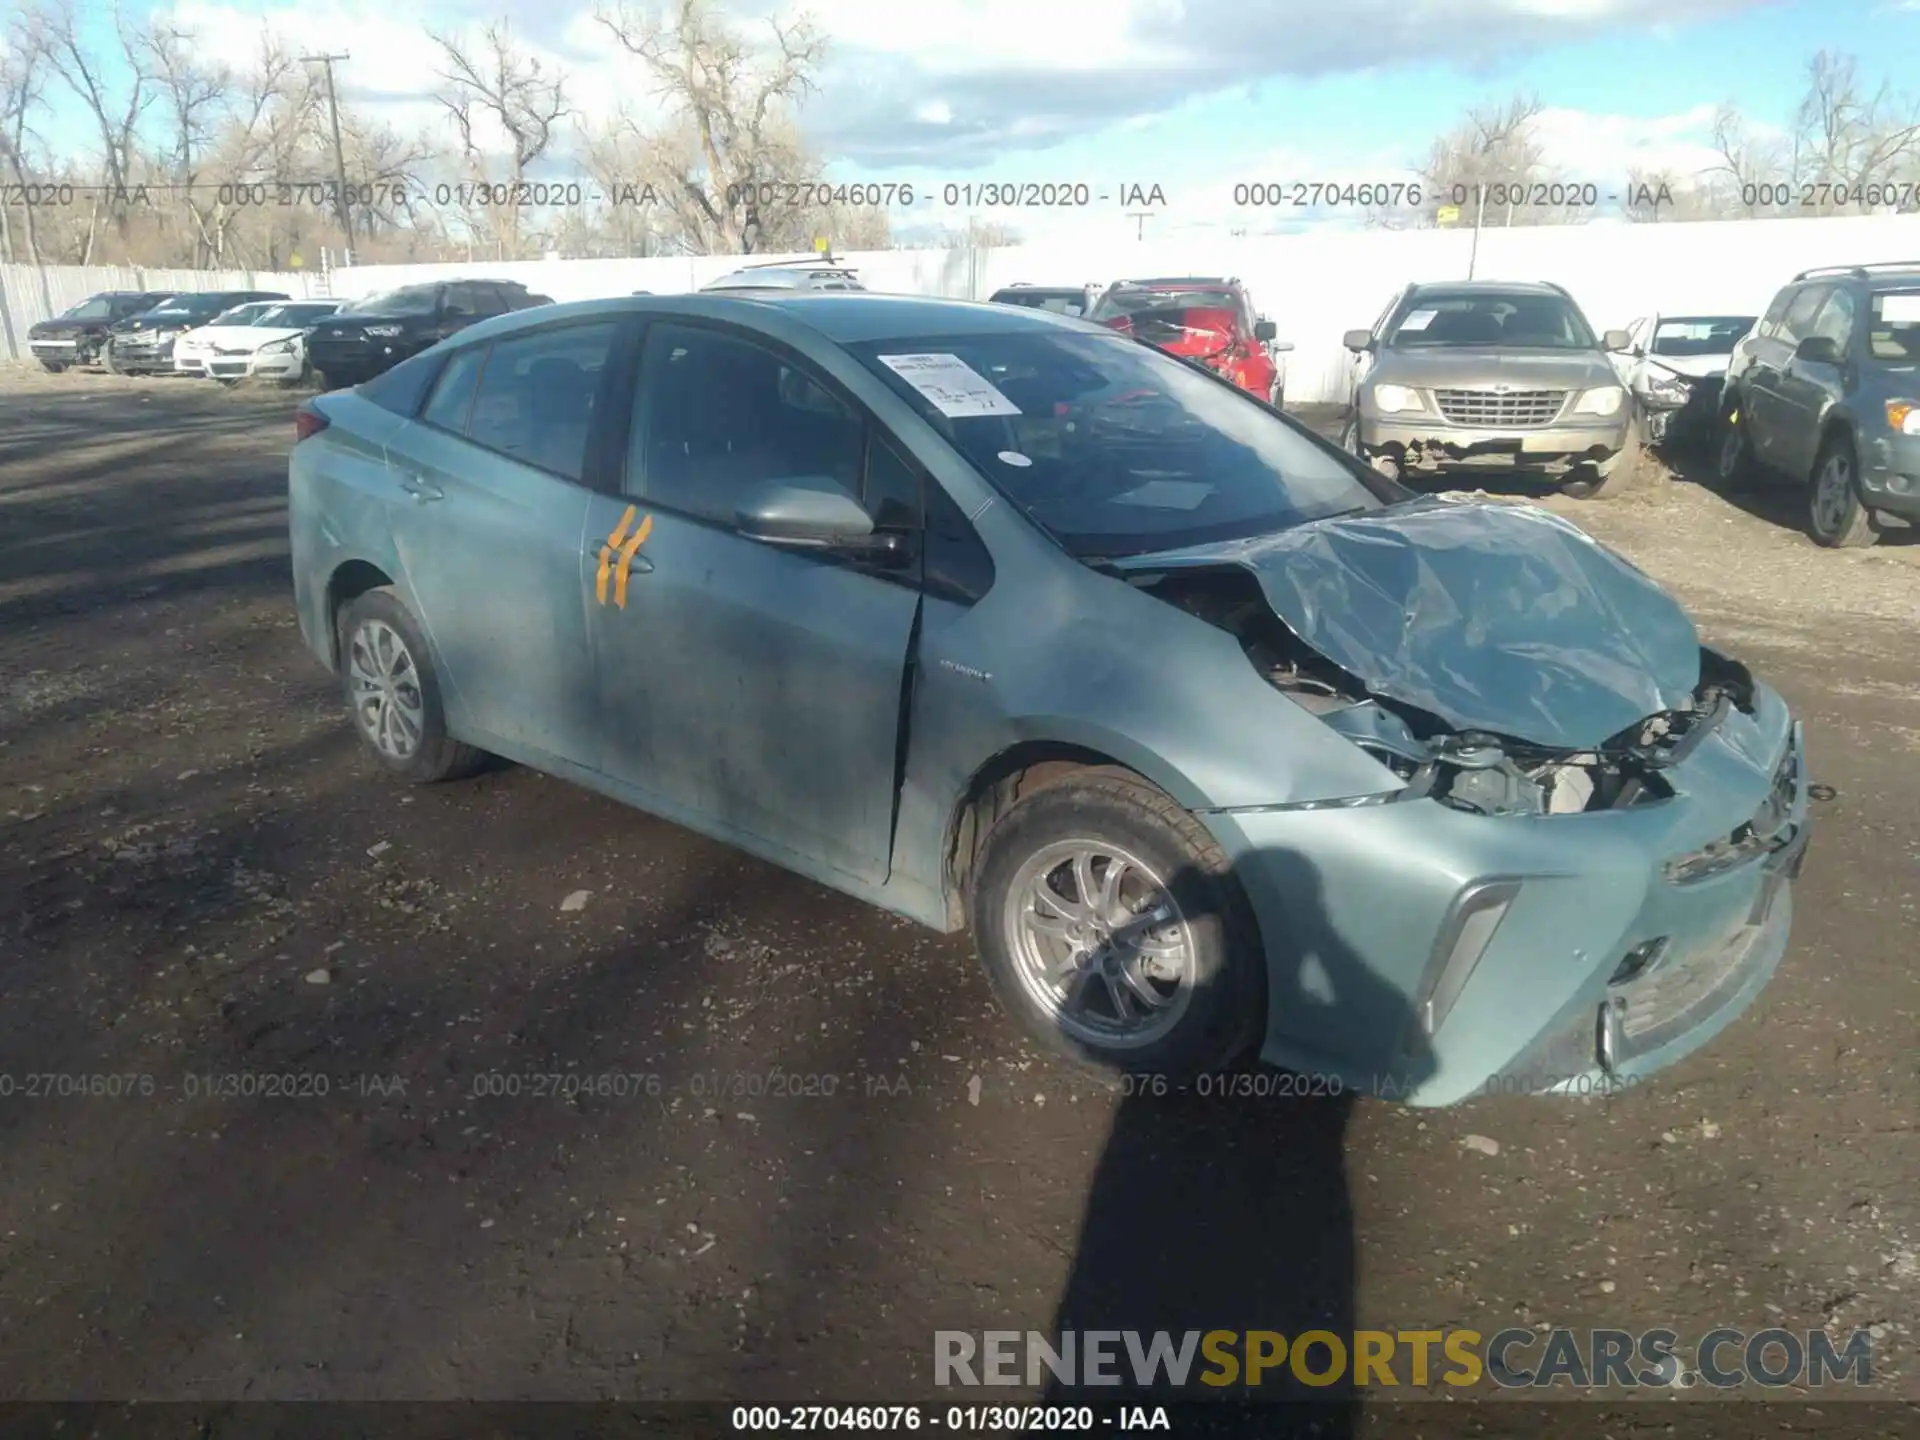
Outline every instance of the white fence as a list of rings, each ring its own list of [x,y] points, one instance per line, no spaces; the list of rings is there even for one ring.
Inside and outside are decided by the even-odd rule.
[[[1072,284],[1157,275],[1234,275],[1246,281],[1257,304],[1296,347],[1289,360],[1290,401],[1340,399],[1350,359],[1339,343],[1344,330],[1370,325],[1393,292],[1406,282],[1465,278],[1470,264],[1479,278],[1553,280],[1568,287],[1597,329],[1621,327],[1648,311],[1758,314],[1778,287],[1800,269],[1821,265],[1920,260],[1920,215],[1680,224],[1603,224],[1483,230],[1475,256],[1472,231],[1325,231],[1277,236],[1115,242],[865,253],[843,257],[874,290],[979,299],[1011,282]],[[350,298],[421,280],[469,274],[516,279],[559,300],[687,291],[743,263],[738,256],[369,266],[332,273],[331,293]],[[324,293],[322,276],[1,266],[0,342],[13,357],[24,353],[26,325],[97,290],[113,288],[266,288],[297,294]]]

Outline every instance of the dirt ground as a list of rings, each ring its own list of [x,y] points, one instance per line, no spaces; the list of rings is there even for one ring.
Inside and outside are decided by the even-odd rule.
[[[1613,502],[1552,501],[1680,593],[1708,633],[1778,685],[1806,722],[1815,779],[1832,787],[1798,893],[1795,945],[1762,1002],[1704,1053],[1613,1100],[1491,1099],[1437,1114],[1366,1101],[1128,1099],[1040,1062],[1000,1019],[964,941],[932,935],[665,824],[524,769],[408,792],[376,775],[294,627],[287,570],[283,483],[293,397],[181,382],[8,371],[0,394],[0,1185],[0,1399],[931,1399],[934,1330],[1668,1327],[1875,1327],[1874,1391],[1920,1397],[1911,1354],[1920,1299],[1920,973],[1914,945],[1920,829],[1920,542],[1829,554],[1789,525],[1792,495],[1732,500],[1676,479]]]

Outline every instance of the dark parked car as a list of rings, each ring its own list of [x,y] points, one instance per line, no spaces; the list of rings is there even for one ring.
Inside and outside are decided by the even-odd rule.
[[[554,303],[550,297],[531,292],[519,282],[482,278],[412,284],[357,302],[314,328],[306,339],[308,360],[326,389],[340,389],[365,381],[482,319]]]
[[[113,374],[174,373],[173,347],[180,335],[207,324],[232,307],[252,302],[289,299],[284,292],[244,291],[179,292],[159,304],[112,324],[100,352],[101,363]]]
[[[1756,327],[1735,347],[1723,386],[1718,469],[1723,482],[1736,482],[1757,471],[1773,472],[1809,487],[1808,531],[1824,547],[1850,547],[1874,544],[1882,517],[1920,524],[1920,262],[1809,269],[1780,290]]]
[[[49,372],[59,373],[70,367],[93,364],[113,325],[117,322],[149,310],[169,298],[169,292],[111,291],[98,293],[50,319],[33,325],[28,332],[31,352]]]

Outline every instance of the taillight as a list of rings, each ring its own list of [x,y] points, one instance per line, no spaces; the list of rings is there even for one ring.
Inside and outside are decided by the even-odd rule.
[[[309,438],[328,427],[330,422],[326,416],[316,410],[303,406],[295,413],[296,444]]]

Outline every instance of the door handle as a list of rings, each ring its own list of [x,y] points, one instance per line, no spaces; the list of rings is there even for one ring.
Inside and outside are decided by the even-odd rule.
[[[429,482],[422,476],[408,472],[402,472],[399,482],[400,488],[414,497],[417,503],[424,504],[444,498],[444,489]]]

